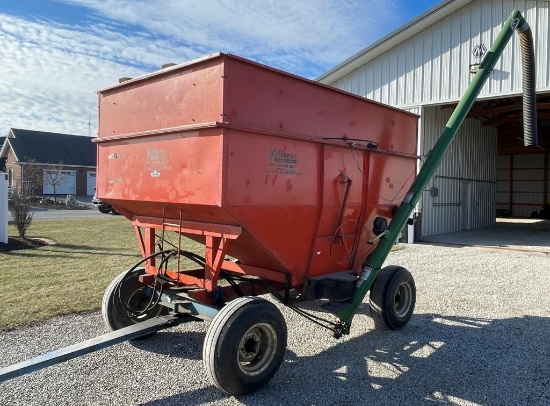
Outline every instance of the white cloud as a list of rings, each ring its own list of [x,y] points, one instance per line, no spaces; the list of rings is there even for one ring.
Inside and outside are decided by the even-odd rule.
[[[309,0],[305,1],[285,0],[211,0],[198,2],[193,0],[59,0],[65,3],[76,4],[90,8],[100,16],[139,27],[145,31],[154,33],[174,44],[183,44],[201,54],[217,52],[229,52],[299,74],[313,77],[361,49],[399,24],[399,2],[395,0]]]
[[[3,52],[0,67],[0,135],[4,135],[10,127],[88,135],[88,118],[91,113],[91,134],[96,135],[97,99],[95,90],[114,84],[123,76],[134,77],[160,68],[166,62],[180,63],[217,51],[228,52],[307,77],[315,77],[380,37],[399,24],[396,15],[399,1],[393,0],[348,1],[344,0],[312,0],[300,2],[293,0],[266,0],[262,1],[212,0],[198,2],[189,0],[57,0],[66,4],[84,6],[90,11],[86,18],[72,24],[35,19],[31,20],[0,14],[0,48]]]
[[[95,114],[97,110],[97,100],[94,90],[112,83],[129,68],[109,59],[101,59],[96,51],[99,47],[98,41],[88,34],[39,23],[32,23],[21,19],[0,15],[0,48],[4,52],[0,65],[0,134],[5,135],[9,127],[15,127],[46,131],[88,134],[89,111],[93,113],[93,126],[95,127]],[[140,74],[135,68],[131,74]]]

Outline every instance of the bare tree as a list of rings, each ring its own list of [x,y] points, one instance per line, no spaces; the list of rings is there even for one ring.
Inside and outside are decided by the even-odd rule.
[[[56,203],[56,188],[62,184],[68,176],[64,170],[63,164],[61,161],[57,164],[48,164],[48,169],[44,169],[43,175],[43,179],[44,185],[52,186],[53,190],[54,200],[54,206]]]
[[[37,192],[41,185],[42,177],[42,167],[32,158],[25,158],[25,163],[22,165],[20,185],[20,193],[26,196],[30,197],[34,196],[38,194],[42,195],[42,191]]]
[[[20,173],[20,177],[14,179],[16,186],[16,190],[9,201],[9,209],[14,222],[21,238],[25,238],[26,232],[32,221],[33,214],[30,210],[31,201],[34,193],[40,184],[41,173],[41,169],[34,159],[25,157],[25,162]]]

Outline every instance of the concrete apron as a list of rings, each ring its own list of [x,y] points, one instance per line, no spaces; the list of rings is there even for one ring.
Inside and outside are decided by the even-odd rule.
[[[494,226],[490,227],[456,232],[424,237],[420,243],[450,245],[466,246],[523,252],[532,255],[537,255],[550,256],[550,220],[531,219],[521,218],[497,218]]]

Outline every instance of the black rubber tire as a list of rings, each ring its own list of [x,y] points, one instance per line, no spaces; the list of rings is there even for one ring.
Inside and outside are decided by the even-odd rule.
[[[98,211],[102,213],[107,214],[111,212],[111,207],[103,208],[99,208],[98,206]]]
[[[265,386],[275,375],[284,359],[287,342],[287,330],[286,323],[279,309],[272,303],[264,299],[255,297],[242,297],[229,302],[214,318],[207,332],[203,349],[203,363],[206,371],[214,385],[223,391],[231,395],[243,395],[257,390]]]
[[[127,271],[123,272],[112,281],[107,288],[104,294],[102,302],[102,316],[107,327],[112,331],[120,329],[157,316],[168,313],[168,308],[158,304],[150,311],[134,318],[121,303],[121,299],[125,305],[136,312],[142,310],[149,302],[150,296],[147,297],[146,292],[148,287],[140,282],[137,277],[145,272],[143,268],[138,268],[136,276],[126,278]],[[122,282],[120,296],[118,293],[118,287]]]
[[[388,266],[381,270],[373,284],[370,291],[370,308],[376,329],[389,330],[396,330],[401,328],[407,324],[413,314],[416,300],[416,289],[414,279],[408,270],[399,266]]]

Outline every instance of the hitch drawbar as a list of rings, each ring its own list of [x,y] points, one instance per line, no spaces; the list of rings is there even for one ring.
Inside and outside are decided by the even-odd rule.
[[[82,342],[47,353],[13,365],[0,369],[0,383],[4,381],[33,372],[83,355],[129,340],[145,336],[178,323],[181,318],[173,315],[166,315],[153,318],[144,321]]]

